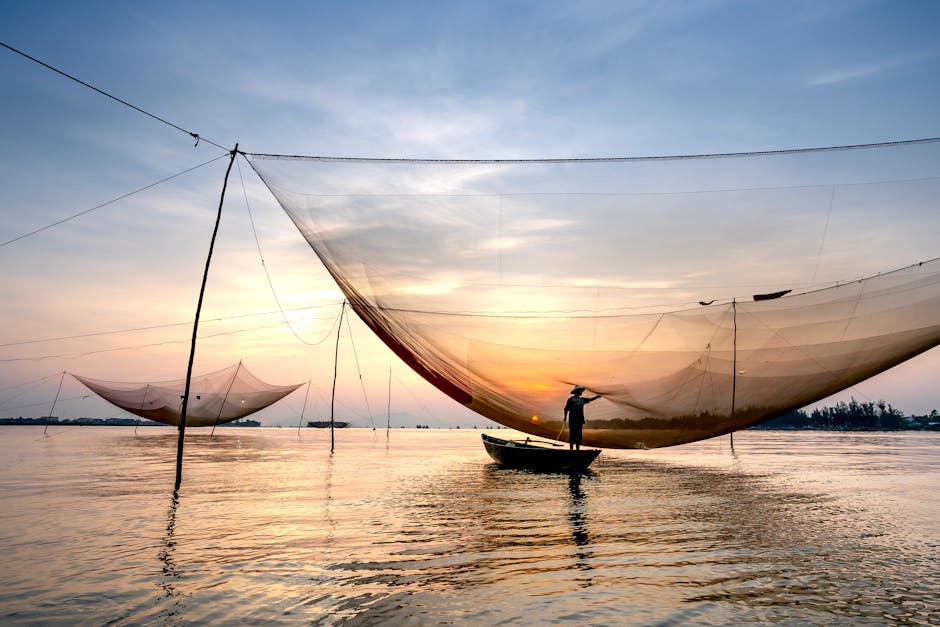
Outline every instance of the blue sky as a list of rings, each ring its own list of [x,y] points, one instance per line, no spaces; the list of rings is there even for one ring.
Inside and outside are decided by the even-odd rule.
[[[740,151],[877,142],[940,136],[940,4],[933,2],[565,2],[171,2],[8,2],[0,4],[0,40],[215,142],[251,151],[332,155],[485,158],[620,156]],[[120,380],[177,378],[186,358],[185,327],[55,342],[33,340],[177,323],[191,319],[225,163],[222,159],[156,188],[0,248],[3,343],[33,342],[0,348],[0,413],[16,386],[66,370]],[[115,103],[6,50],[0,50],[0,146],[5,156],[0,175],[0,242],[10,239],[201,163],[225,152]],[[276,289],[287,307],[322,307],[326,313],[341,298],[283,213],[242,163],[242,178],[233,177],[204,317],[228,318],[278,310],[262,270],[245,197]],[[304,345],[283,328],[279,314],[218,323],[218,331],[238,334],[206,343],[197,361],[208,370],[241,358],[261,377],[280,384],[312,379],[311,395],[321,412],[332,369],[331,343]],[[410,376],[359,327],[352,327],[373,414],[383,405],[389,365],[400,379],[400,407],[430,424],[481,424]],[[940,406],[931,384],[940,365],[936,349],[865,385],[863,392],[914,413]],[[356,369],[347,362],[345,403],[361,424],[366,413]],[[77,386],[67,413],[87,415],[93,411]],[[310,324],[308,342],[320,340],[334,317]],[[43,400],[55,392],[53,384],[22,396]]]

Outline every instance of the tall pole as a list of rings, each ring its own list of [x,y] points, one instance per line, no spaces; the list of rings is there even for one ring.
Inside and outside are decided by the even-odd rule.
[[[341,328],[346,306],[346,302],[344,299],[342,306],[337,329],[337,334],[334,361],[334,375],[332,388],[330,422],[331,446],[331,453],[333,453],[335,448],[334,427],[334,410],[336,383],[338,372],[338,353]]]
[[[390,412],[391,390],[391,377],[392,375],[391,364],[389,368],[388,387],[388,393],[387,416],[387,424],[386,435],[387,439],[389,438],[390,424]]]
[[[736,385],[737,365],[736,367],[737,341],[736,314],[736,301],[734,298],[732,302],[733,316],[733,368],[732,387],[731,410],[731,418],[734,420],[736,393]],[[734,451],[733,436],[733,430],[730,434],[731,450]]]
[[[198,299],[192,335],[190,352],[178,431],[178,441],[174,493],[179,490],[181,483],[183,449],[187,410],[196,345],[199,320],[214,246],[221,219],[221,215],[227,183],[231,169],[238,152],[238,143],[230,153],[231,158],[226,171],[219,203],[216,220],[211,239]]]

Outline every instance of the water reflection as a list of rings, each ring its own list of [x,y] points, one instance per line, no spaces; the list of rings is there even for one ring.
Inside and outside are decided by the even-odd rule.
[[[819,549],[831,556],[833,547],[824,545],[826,508],[835,507],[824,498],[781,488],[772,477],[739,473],[733,469],[704,469],[609,458],[591,476],[545,475],[469,464],[456,467],[430,481],[407,483],[400,494],[389,495],[383,509],[391,514],[375,539],[383,552],[356,556],[334,567],[365,585],[384,584],[386,595],[374,591],[357,616],[363,621],[405,619],[394,607],[403,591],[438,591],[431,604],[448,604],[447,589],[486,605],[485,595],[496,592],[512,599],[513,610],[538,621],[558,622],[558,616],[546,612],[544,598],[551,597],[553,608],[577,623],[584,589],[591,588],[610,602],[612,594],[635,607],[672,607],[678,619],[686,603],[752,598],[779,574],[801,568],[808,552]],[[800,583],[773,597],[773,603],[798,605],[835,594],[833,580],[819,579],[811,590]],[[594,609],[594,622],[617,621],[616,613],[606,616]],[[798,555],[791,555],[792,546],[805,547]]]
[[[327,556],[331,547],[335,544],[337,527],[336,521],[333,515],[333,476],[335,461],[334,457],[335,453],[331,451],[326,460],[324,478],[323,521],[326,527],[326,533],[324,541]]]
[[[293,431],[241,430],[188,440],[183,492],[166,502],[174,471],[175,435],[106,428],[75,430],[69,438],[34,443],[36,432],[20,426],[0,438],[9,466],[4,495],[17,505],[4,510],[4,556],[10,567],[0,573],[0,623],[63,624],[78,615],[87,624],[580,624],[928,624],[938,616],[936,481],[940,467],[940,436],[752,434],[736,444],[737,456],[729,458],[727,443],[672,450],[602,455],[589,476],[538,475],[488,466],[478,439],[457,433],[412,433],[409,437],[376,444],[368,432],[341,432],[335,456],[320,433],[298,439]]]
[[[804,616],[829,610],[847,590],[839,582],[851,580],[855,589],[885,588],[878,576],[839,556],[863,554],[843,537],[838,526],[850,516],[832,496],[802,490],[772,474],[745,472],[738,453],[719,466],[700,467],[635,458],[601,457],[592,475],[540,475],[481,463],[475,458],[443,457],[432,463],[416,451],[406,460],[387,443],[365,444],[357,451],[338,449],[336,454],[304,452],[305,466],[272,466],[268,476],[237,484],[210,480],[201,472],[212,471],[221,479],[238,464],[249,461],[253,470],[282,454],[261,435],[193,440],[200,453],[188,467],[200,481],[196,502],[212,494],[214,512],[231,511],[229,523],[215,525],[213,542],[203,537],[201,549],[215,552],[214,565],[231,561],[266,564],[273,570],[302,563],[304,592],[287,603],[290,612],[348,623],[422,622],[421,616],[457,616],[485,624],[489,617],[525,616],[533,622],[619,623],[618,607],[629,606],[636,622],[671,616],[680,622],[699,618],[683,614],[689,607],[708,608],[706,622],[733,622],[738,613],[754,619],[754,608],[770,608],[765,616]],[[173,498],[160,557],[163,616],[165,621],[206,610],[189,607],[181,586],[200,592],[201,598],[227,585],[227,567],[189,573],[184,584],[174,534],[179,500]],[[277,603],[278,579],[265,581],[267,603]],[[286,475],[304,476],[282,493]],[[255,503],[278,503],[268,512],[259,511]],[[246,541],[251,520],[257,535]]]
[[[586,514],[587,506],[587,497],[581,485],[583,474],[572,474],[568,481],[568,490],[571,498],[568,510],[568,521],[570,525],[572,538],[576,547],[575,552],[576,558],[575,567],[585,571],[592,570],[591,563],[593,556],[590,546],[590,535],[588,531],[588,523]],[[592,579],[588,578],[582,581],[582,585],[591,586]]]
[[[175,532],[177,511],[179,503],[179,493],[174,490],[172,495],[171,504],[167,512],[165,534],[162,539],[161,548],[158,554],[158,560],[162,563],[161,576],[157,585],[164,591],[160,602],[170,602],[161,612],[165,623],[182,614],[184,608],[183,599],[189,595],[177,588],[183,576],[182,572],[175,562],[174,557],[176,546]]]

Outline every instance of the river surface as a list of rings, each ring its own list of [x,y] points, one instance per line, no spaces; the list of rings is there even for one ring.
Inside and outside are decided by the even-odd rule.
[[[733,453],[727,437],[662,450],[602,452],[588,476],[574,477],[499,469],[489,461],[476,430],[340,430],[331,456],[329,430],[257,428],[188,429],[182,488],[174,498],[176,431],[160,427],[50,427],[0,426],[0,625],[331,624],[372,625],[714,625],[767,623],[845,625],[940,624],[940,433],[738,432]]]

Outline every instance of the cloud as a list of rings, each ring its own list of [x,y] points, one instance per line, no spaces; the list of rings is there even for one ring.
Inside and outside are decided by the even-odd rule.
[[[805,85],[811,87],[819,87],[864,80],[884,74],[908,64],[909,61],[896,60],[891,61],[832,70],[810,79]]]

